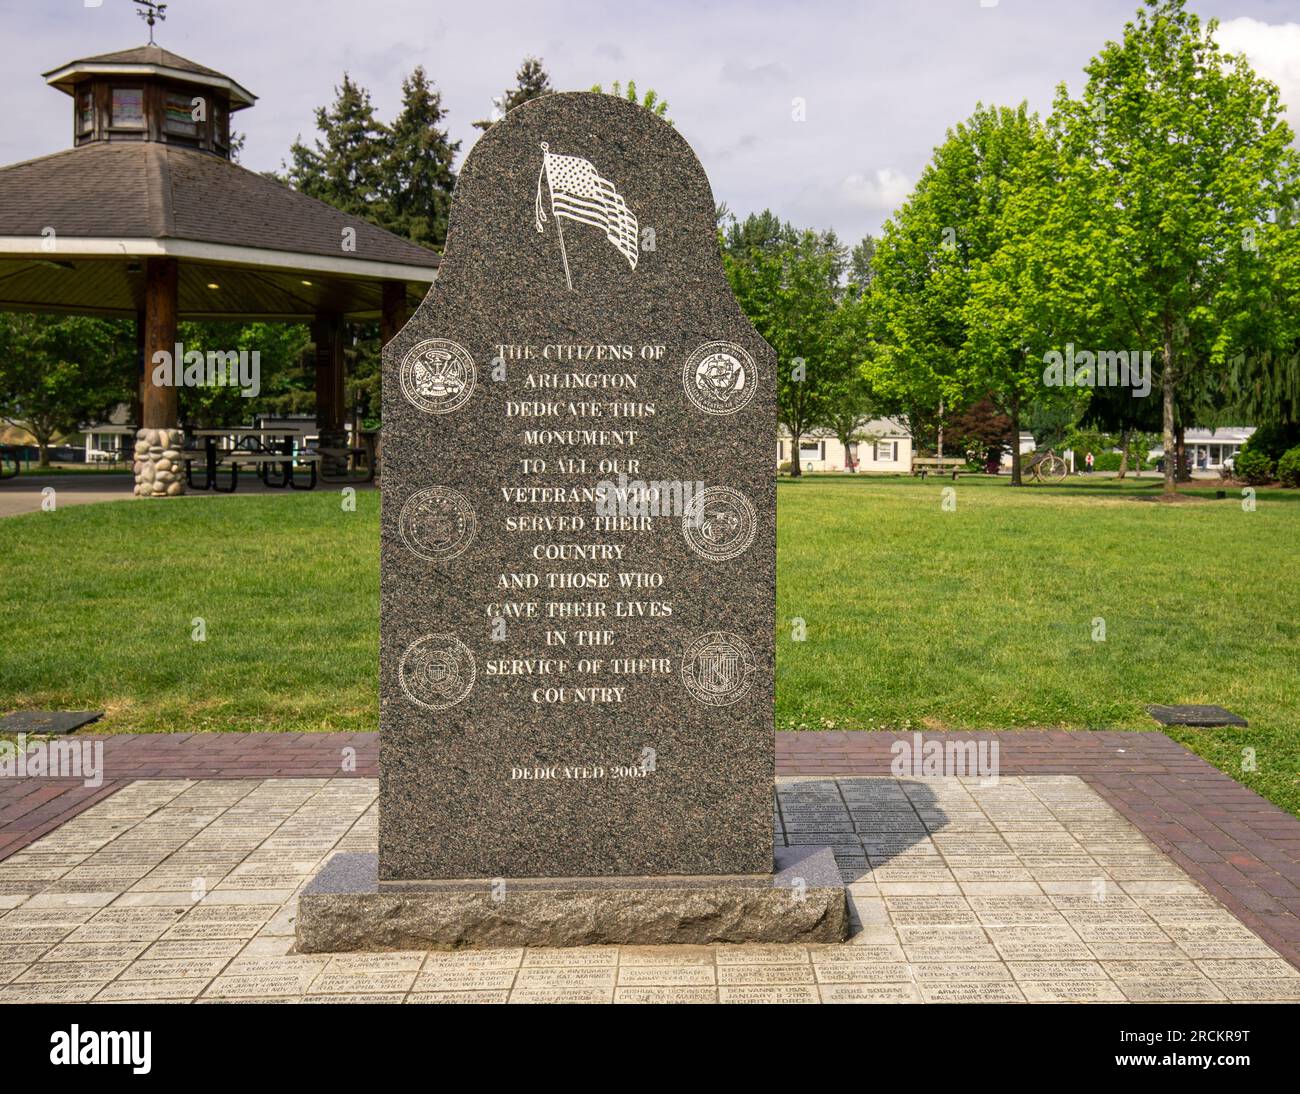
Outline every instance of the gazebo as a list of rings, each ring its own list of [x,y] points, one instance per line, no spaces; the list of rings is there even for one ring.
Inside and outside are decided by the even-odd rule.
[[[136,495],[164,496],[182,493],[184,477],[175,459],[183,443],[178,420],[178,388],[153,381],[154,353],[173,353],[178,319],[309,321],[316,365],[316,417],[322,448],[344,445],[344,320],[380,320],[383,342],[394,336],[435,278],[439,255],[230,161],[230,115],[252,106],[257,97],[226,75],[151,44],[139,48],[75,60],[44,74],[47,84],[72,97],[74,148],[0,169],[0,310],[58,312],[136,319],[140,352],[137,402]]]

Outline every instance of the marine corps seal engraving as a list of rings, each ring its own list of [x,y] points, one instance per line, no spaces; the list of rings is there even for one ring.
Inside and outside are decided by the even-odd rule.
[[[477,531],[477,518],[474,510],[464,495],[447,487],[435,486],[418,490],[409,497],[402,507],[398,522],[400,536],[407,549],[427,561],[444,562],[457,558],[467,550]]]
[[[751,401],[756,390],[757,370],[752,357],[741,347],[733,343],[722,341],[713,341],[700,346],[688,357],[683,370],[683,381],[687,396],[697,408],[709,414],[726,415],[737,413]]]
[[[400,686],[410,702],[430,710],[442,710],[461,702],[469,695],[476,681],[477,669],[472,651],[456,637],[444,634],[431,634],[418,639],[407,648],[400,661],[398,673]]]
[[[746,642],[735,634],[720,631],[703,634],[692,641],[684,652],[680,671],[683,682],[690,695],[700,703],[713,706],[729,706],[741,700],[750,690],[752,676],[756,671],[752,652]]]
[[[689,549],[697,555],[707,560],[720,562],[732,559],[744,553],[753,543],[757,527],[757,514],[755,508],[745,495],[731,487],[709,487],[693,495],[685,511],[682,522],[683,535]]]
[[[475,387],[477,374],[473,359],[465,348],[448,339],[434,338],[420,342],[407,353],[400,365],[400,383],[403,394],[410,403],[426,413],[444,414],[456,411],[468,401]]]

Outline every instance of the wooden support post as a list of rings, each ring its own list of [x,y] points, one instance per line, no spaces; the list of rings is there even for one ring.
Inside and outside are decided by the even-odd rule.
[[[347,471],[347,436],[345,426],[345,368],[342,317],[336,312],[318,312],[312,324],[311,333],[315,348],[315,393],[318,446],[322,453],[322,473],[328,477],[344,476]]]
[[[163,351],[173,355],[177,336],[178,292],[178,263],[176,259],[162,258],[148,258],[146,267],[144,359],[142,427],[174,429],[178,423],[178,388],[175,382],[161,385],[154,383],[154,354]],[[181,362],[173,362],[175,368]]]
[[[387,345],[397,334],[405,324],[407,319],[406,304],[406,283],[397,281],[384,281],[382,288],[381,345]]]
[[[141,309],[136,311],[136,357],[133,366],[129,424],[138,430],[143,424],[143,386],[145,378],[146,346],[146,312]]]
[[[141,414],[135,448],[136,495],[143,497],[165,497],[178,495],[184,492],[183,438],[179,428],[179,370],[182,362],[172,360],[172,367],[159,375],[161,383],[155,382],[155,355],[164,352],[171,358],[175,355],[178,314],[178,263],[176,259],[150,258],[146,263]]]

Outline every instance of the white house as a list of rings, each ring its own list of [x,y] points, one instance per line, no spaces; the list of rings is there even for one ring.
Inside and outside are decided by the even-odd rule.
[[[1234,459],[1245,443],[1255,431],[1254,426],[1226,426],[1215,429],[1185,429],[1184,442],[1187,459],[1192,471],[1218,471],[1223,469],[1225,460]],[[1150,451],[1152,461],[1163,458],[1164,451],[1162,443]]]
[[[857,434],[863,439],[850,443],[848,452],[830,430],[818,429],[801,437],[798,456],[801,471],[814,471],[897,473],[910,473],[912,457],[912,440],[904,425],[892,419],[873,419],[859,424]],[[777,467],[793,461],[792,438],[783,426],[778,432]]]

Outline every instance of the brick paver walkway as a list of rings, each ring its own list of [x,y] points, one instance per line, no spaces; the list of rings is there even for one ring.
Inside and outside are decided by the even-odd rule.
[[[856,934],[847,945],[632,947],[301,955],[292,952],[297,891],[335,851],[374,851],[377,841],[377,781],[371,778],[147,779],[132,781],[0,865],[0,1003],[259,1000],[287,1002],[1061,1002],[1300,1001],[1300,974],[1222,907],[1077,776],[977,778],[799,777],[778,780],[780,840],[833,845],[848,888]]]
[[[925,735],[924,740],[998,743],[1001,775],[1077,775],[1255,933],[1300,969],[1300,822],[1160,733],[1015,732]],[[12,854],[133,780],[157,778],[218,779],[333,777],[341,773],[370,778],[377,774],[377,734],[197,734],[189,735],[125,735],[86,739],[104,741],[106,783],[91,790],[72,780],[0,779],[0,860]],[[777,734],[777,768],[780,775],[889,775],[895,742],[914,740],[911,734],[847,732]]]

